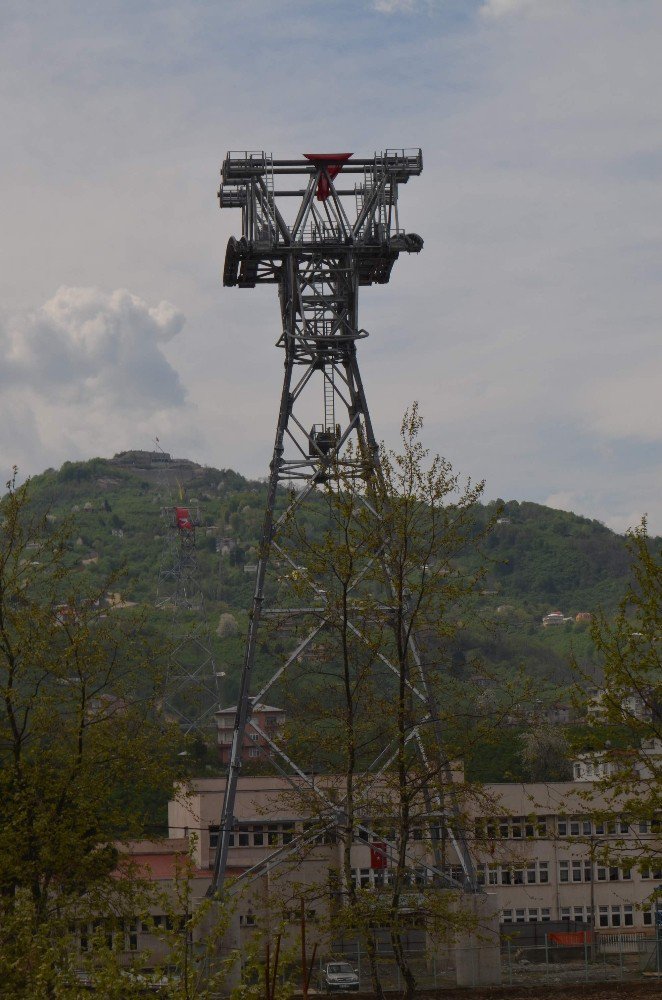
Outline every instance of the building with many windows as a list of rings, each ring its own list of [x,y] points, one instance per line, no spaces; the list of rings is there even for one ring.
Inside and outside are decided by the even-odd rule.
[[[654,923],[651,894],[662,881],[662,816],[632,822],[625,816],[604,820],[596,819],[601,804],[591,782],[574,782],[493,784],[483,787],[481,813],[472,819],[471,840],[481,883],[499,912],[502,925],[539,923],[590,924],[594,912],[596,931],[618,929],[643,931]],[[340,849],[331,827],[319,834],[311,826],[311,814],[305,807],[306,796],[297,796],[288,780],[270,775],[240,778],[229,860],[234,869],[258,872],[267,855],[279,849],[282,862],[281,886],[289,880],[327,886],[329,869],[340,864]],[[225,778],[194,779],[190,797],[173,799],[169,808],[170,837],[196,832],[198,836],[195,861],[200,870],[213,867]],[[352,847],[352,868],[357,886],[377,889],[390,883],[389,851],[376,850],[367,834]],[[433,864],[429,829],[411,830],[411,891],[431,880],[428,866]],[[449,874],[460,875],[457,859],[450,853],[445,861]],[[644,864],[637,859],[644,853],[659,860]],[[256,920],[245,913],[241,926],[250,926]],[[326,906],[325,889],[320,888],[320,909]],[[614,862],[613,852],[618,847],[619,860]]]
[[[257,703],[252,707],[251,722],[246,728],[242,750],[242,758],[251,761],[273,757],[273,752],[269,741],[278,737],[285,723],[285,716],[283,710],[273,706]],[[217,735],[220,759],[223,764],[229,764],[236,712],[236,706],[216,711]]]

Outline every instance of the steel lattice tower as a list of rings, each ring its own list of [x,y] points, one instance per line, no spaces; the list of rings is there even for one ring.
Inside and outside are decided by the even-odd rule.
[[[368,159],[353,159],[350,154],[305,154],[303,159],[275,160],[263,152],[229,152],[224,162],[219,196],[221,208],[241,208],[242,237],[229,239],[223,274],[224,285],[251,288],[267,282],[278,286],[282,326],[278,344],[284,351],[284,375],[249,629],[247,637],[211,896],[222,888],[234,815],[235,796],[247,726],[269,745],[279,769],[305,783],[309,778],[272,735],[262,731],[250,713],[324,629],[324,593],[313,585],[318,619],[258,692],[253,681],[260,628],[266,615],[279,613],[269,606],[269,578],[277,567],[300,569],[282,542],[283,533],[309,496],[329,478],[331,467],[341,468],[344,480],[363,485],[381,482],[380,458],[357,361],[357,343],[368,335],[358,321],[358,287],[387,283],[400,252],[418,253],[424,244],[420,236],[404,232],[399,223],[398,188],[423,171],[421,150],[387,150]],[[443,806],[443,821],[462,865],[463,875],[459,880],[434,871],[443,884],[476,891],[475,870],[460,823],[457,804]],[[411,654],[420,675],[416,692],[422,718],[433,725],[440,770],[450,779],[450,766],[443,750],[443,734],[425,665],[412,638]],[[292,487],[284,510],[275,511],[287,485]],[[342,188],[338,179],[351,174],[356,184]],[[379,753],[377,762],[388,759],[388,746]],[[330,812],[340,809],[327,800]]]
[[[178,504],[173,505],[169,457],[163,456],[161,491],[165,502],[161,511],[165,532],[164,550],[159,574],[157,607],[171,612],[170,637],[173,645],[169,651],[164,703],[165,712],[175,719],[185,734],[195,733],[207,741],[215,738],[215,713],[220,707],[219,673],[216,666],[207,619],[197,557],[197,534],[201,524],[199,505],[196,500],[187,500],[181,486]]]

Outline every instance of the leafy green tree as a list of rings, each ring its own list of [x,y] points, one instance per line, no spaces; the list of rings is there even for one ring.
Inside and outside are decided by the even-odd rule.
[[[629,836],[613,838],[604,848],[613,857],[619,853],[636,858],[642,868],[659,868],[662,855],[659,833],[662,816],[662,539],[649,537],[645,518],[638,527],[628,533],[627,544],[631,559],[631,582],[614,616],[599,612],[591,623],[591,635],[602,664],[602,683],[586,717],[586,728],[576,749],[589,752],[586,758],[595,767],[595,794],[590,800],[600,817],[613,824],[616,817],[625,817],[629,823]],[[582,677],[579,690],[582,695],[586,679]]]
[[[310,617],[324,623],[316,643],[301,657],[298,685],[300,725],[295,701],[289,703],[291,751],[298,750],[315,770],[339,775],[336,786],[326,791],[337,804],[334,834],[339,844],[336,905],[329,931],[353,932],[360,937],[371,964],[373,990],[383,996],[374,940],[374,927],[386,928],[407,996],[416,995],[417,979],[405,945],[414,910],[433,938],[450,940],[472,921],[461,905],[461,894],[441,890],[446,882],[428,883],[420,863],[433,855],[435,866],[461,881],[464,877],[451,849],[451,836],[466,824],[467,806],[481,800],[483,816],[490,811],[479,789],[462,780],[451,762],[460,761],[502,721],[516,699],[513,691],[500,687],[474,660],[468,677],[458,678],[454,656],[461,633],[479,622],[479,593],[484,571],[479,552],[488,525],[476,525],[476,512],[483,484],[462,483],[447,462],[438,456],[430,457],[420,441],[422,419],[415,405],[403,419],[400,452],[381,451],[381,473],[362,485],[346,473],[347,465],[332,468],[319,495],[307,504],[309,530],[298,514],[284,563],[282,608],[286,607],[286,591],[295,591],[295,605],[312,592],[320,607]],[[357,887],[352,866],[352,845],[366,839],[368,828],[381,835],[388,846],[388,873],[372,891]],[[463,570],[459,559],[469,551],[475,554],[472,571]],[[322,826],[330,817],[327,801],[316,812]],[[308,796],[304,810],[315,816],[315,799]],[[490,698],[480,697],[490,685]]]
[[[7,997],[63,996],[61,978],[71,966],[72,931],[81,923],[99,916],[129,918],[144,905],[146,886],[131,872],[119,866],[115,841],[142,834],[146,817],[143,803],[156,789],[169,790],[173,777],[173,734],[166,731],[155,709],[159,686],[159,666],[144,637],[141,616],[110,605],[105,595],[117,585],[114,579],[93,590],[68,558],[72,540],[65,528],[55,528],[47,516],[32,513],[28,483],[19,487],[13,479],[0,503],[0,979]]]

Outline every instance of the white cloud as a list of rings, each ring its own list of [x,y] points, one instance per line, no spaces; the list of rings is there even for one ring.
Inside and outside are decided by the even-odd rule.
[[[4,381],[0,414],[0,463],[3,473],[15,463],[28,472],[92,453],[109,454],[140,439],[142,445],[164,430],[174,432],[178,423],[178,412],[185,411],[185,391],[178,374],[162,350],[182,329],[185,317],[165,300],[153,306],[122,288],[107,294],[97,288],[62,287],[37,311],[11,317],[0,325],[0,364]],[[188,426],[174,436],[193,443]]]
[[[137,412],[152,408],[156,402],[175,407],[183,402],[184,394],[179,377],[162,352],[162,347],[181,331],[184,316],[164,300],[154,307],[122,288],[109,294],[97,288],[62,287],[34,314],[11,319],[3,336],[5,351],[3,367],[13,384],[58,396],[60,400],[83,405],[92,401]]]

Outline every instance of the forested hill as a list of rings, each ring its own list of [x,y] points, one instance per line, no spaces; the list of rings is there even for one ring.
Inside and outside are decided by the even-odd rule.
[[[215,637],[219,656],[228,671],[228,694],[231,698],[241,653],[241,637],[252,594],[257,547],[266,493],[266,483],[248,480],[234,471],[202,467],[186,460],[173,460],[166,468],[151,464],[144,453],[124,453],[116,459],[66,463],[58,470],[50,469],[32,479],[31,488],[34,504],[48,510],[53,527],[68,520],[73,528],[71,558],[81,573],[99,582],[110,573],[125,569],[123,580],[117,585],[123,599],[155,606],[160,566],[163,562],[167,531],[161,512],[164,504],[177,504],[179,495],[198,500],[202,525],[197,534],[199,563],[210,626],[215,634],[221,615],[230,612],[237,619],[237,634]],[[567,680],[567,655],[571,646],[590,667],[592,656],[585,623],[542,628],[541,617],[551,611],[561,611],[568,620],[599,606],[613,608],[627,585],[628,565],[624,539],[595,521],[532,503],[508,501],[485,547],[491,563],[483,594],[486,609],[505,626],[496,634],[467,636],[459,655],[464,658],[472,648],[500,668],[522,664],[554,685]],[[481,521],[495,515],[495,504],[488,504],[477,512]]]

